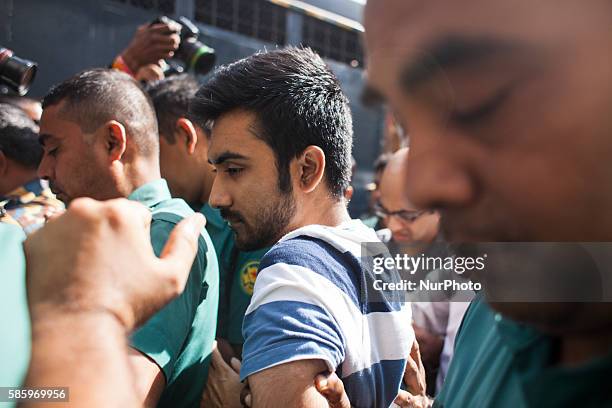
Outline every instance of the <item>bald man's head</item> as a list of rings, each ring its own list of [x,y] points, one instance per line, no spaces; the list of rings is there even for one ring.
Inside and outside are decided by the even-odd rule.
[[[402,148],[392,155],[386,165],[380,180],[380,193],[381,197],[380,201],[384,201],[385,207],[393,211],[397,209],[415,209],[409,203],[406,197],[405,190],[405,184],[406,174],[405,167],[409,152],[408,148]]]

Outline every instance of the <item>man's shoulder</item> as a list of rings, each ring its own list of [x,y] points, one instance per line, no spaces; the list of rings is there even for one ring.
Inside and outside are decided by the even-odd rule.
[[[331,277],[348,276],[356,274],[361,270],[358,259],[351,252],[342,252],[326,241],[318,238],[306,236],[301,236],[282,241],[273,246],[262,258],[259,268],[260,272],[272,266],[281,264],[287,266],[310,270],[331,280],[336,281]]]
[[[259,300],[265,301],[268,296],[276,296],[283,291],[287,290],[287,300],[300,300],[309,303],[313,302],[317,303],[326,298],[335,297],[345,299],[348,304],[352,304],[361,309],[359,298],[361,275],[361,268],[357,259],[351,253],[343,253],[327,242],[320,239],[306,236],[301,236],[279,242],[270,249],[261,260],[254,290],[254,305]],[[272,288],[278,288],[268,293]]]
[[[162,249],[175,226],[183,219],[195,213],[187,204],[184,200],[176,198],[164,200],[151,209],[152,213],[151,230],[151,240],[155,250],[156,254]],[[205,258],[209,248],[213,247],[210,237],[206,229],[202,229],[198,244],[198,258]]]
[[[161,201],[151,208],[153,219],[154,221],[158,219],[163,219],[164,214],[174,214],[176,218],[173,217],[169,219],[176,219],[180,220],[193,214],[194,212],[184,200],[179,198],[170,198]]]

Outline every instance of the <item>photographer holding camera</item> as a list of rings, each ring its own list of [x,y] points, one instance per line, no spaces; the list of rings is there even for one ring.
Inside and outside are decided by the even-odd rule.
[[[111,65],[112,68],[120,70],[130,75],[139,81],[150,82],[162,79],[167,76],[190,70],[198,74],[205,74],[213,68],[215,61],[215,50],[198,40],[200,31],[188,18],[180,17],[178,22],[165,16],[161,16],[152,22],[140,26],[126,49],[119,55],[115,59]],[[172,58],[179,61],[170,65],[164,60]]]

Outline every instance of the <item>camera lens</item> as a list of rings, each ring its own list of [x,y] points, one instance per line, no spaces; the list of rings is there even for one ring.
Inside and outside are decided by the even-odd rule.
[[[35,77],[37,69],[37,63],[14,56],[12,51],[5,48],[0,48],[0,83],[4,84],[12,89],[20,95],[25,95],[29,89]]]
[[[214,66],[216,59],[215,54],[215,50],[199,41],[192,38],[187,38],[182,41],[178,51],[177,49],[177,56],[187,64],[188,68],[196,73],[204,75],[210,71]]]

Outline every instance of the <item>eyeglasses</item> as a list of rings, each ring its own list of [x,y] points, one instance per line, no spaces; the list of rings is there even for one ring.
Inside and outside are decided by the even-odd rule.
[[[380,202],[377,202],[374,207],[375,213],[379,218],[383,218],[395,216],[400,218],[404,221],[409,222],[413,222],[420,217],[428,213],[432,213],[432,210],[406,210],[390,211],[385,208]]]

